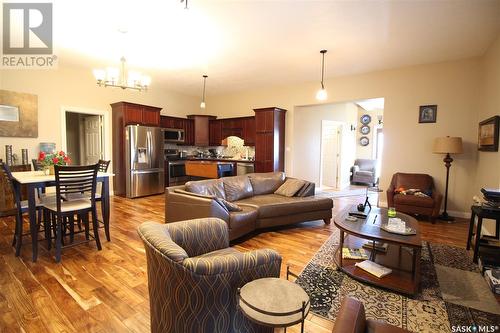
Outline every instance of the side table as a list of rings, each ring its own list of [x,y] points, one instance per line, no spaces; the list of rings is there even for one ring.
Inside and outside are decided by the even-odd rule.
[[[286,327],[301,323],[301,332],[304,332],[304,321],[310,309],[310,303],[309,298],[305,291],[297,284],[280,278],[261,278],[248,283],[238,290],[238,303],[243,313],[251,320],[260,324],[272,327],[284,327],[286,333]]]
[[[471,217],[470,221],[468,237],[467,242],[467,250],[469,250],[471,246],[471,243],[474,232],[474,227],[475,217],[477,216],[478,220],[476,228],[475,237],[474,247],[473,262],[476,263],[478,262],[480,240],[481,236],[481,230],[482,226],[483,218],[496,220],[496,228],[495,237],[498,238],[500,230],[500,209],[490,208],[485,207],[481,206],[471,206]]]

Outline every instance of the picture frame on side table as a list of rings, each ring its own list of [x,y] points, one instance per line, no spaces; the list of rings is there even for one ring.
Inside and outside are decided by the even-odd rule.
[[[419,123],[436,123],[437,115],[437,105],[424,105],[419,107]]]
[[[480,122],[478,130],[478,151],[488,151],[497,152],[499,147],[499,138],[500,116],[497,115]]]

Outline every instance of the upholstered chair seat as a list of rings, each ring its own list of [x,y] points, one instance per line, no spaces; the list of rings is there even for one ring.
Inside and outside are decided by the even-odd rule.
[[[151,319],[151,332],[211,332],[225,333],[234,332],[272,332],[272,328],[263,327],[248,320],[237,307],[237,289],[248,282],[265,277],[279,277],[281,258],[277,251],[266,249],[243,252],[229,247],[229,236],[227,222],[217,218],[204,218],[165,224],[147,222],[140,226],[138,232],[144,243],[147,258]]]

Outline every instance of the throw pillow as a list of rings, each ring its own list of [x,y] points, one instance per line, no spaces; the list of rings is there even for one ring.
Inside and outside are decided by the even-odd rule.
[[[294,179],[287,179],[284,184],[279,187],[274,193],[280,195],[290,197],[294,196],[306,183],[304,180]]]
[[[242,208],[236,204],[234,203],[232,203],[224,199],[215,197],[214,200],[218,201],[220,205],[221,203],[228,211],[229,212],[237,212],[242,211]]]

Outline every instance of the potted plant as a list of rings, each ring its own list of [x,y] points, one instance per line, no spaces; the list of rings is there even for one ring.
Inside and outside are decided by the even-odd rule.
[[[63,151],[58,151],[60,152],[49,154],[48,154],[44,152],[40,152],[38,157],[38,161],[43,165],[45,174],[49,174],[53,175],[54,173],[54,165],[68,165],[72,162],[71,161],[70,157]]]

